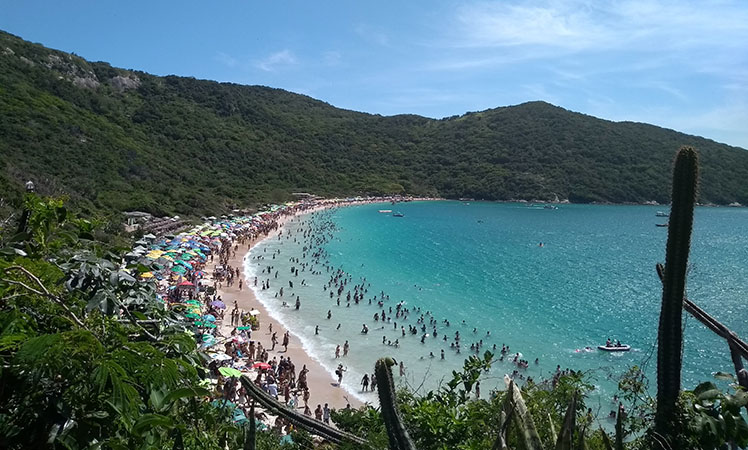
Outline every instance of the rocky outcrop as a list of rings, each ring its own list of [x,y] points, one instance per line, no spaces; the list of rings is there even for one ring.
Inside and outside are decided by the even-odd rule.
[[[116,76],[110,79],[109,82],[113,89],[119,92],[122,92],[133,89],[137,89],[140,85],[140,80],[137,76],[131,75],[126,76]]]

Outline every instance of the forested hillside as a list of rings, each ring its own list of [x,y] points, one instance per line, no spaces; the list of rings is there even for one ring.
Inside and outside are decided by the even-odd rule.
[[[498,200],[517,199],[568,199],[575,202],[641,202],[649,200],[667,202],[672,155],[680,145],[691,145],[700,149],[703,176],[700,200],[706,203],[748,202],[748,151],[646,124],[611,122],[572,112],[539,101],[438,120],[409,115],[384,117],[339,109],[318,100],[277,89],[214,82],[174,76],[158,77],[141,72],[119,69],[30,43],[0,31],[0,194],[6,202],[18,200],[25,180],[33,179],[42,194],[65,194],[84,211],[143,210],[157,213],[202,214],[264,201],[285,199],[290,192],[304,191],[324,195],[403,193]]]

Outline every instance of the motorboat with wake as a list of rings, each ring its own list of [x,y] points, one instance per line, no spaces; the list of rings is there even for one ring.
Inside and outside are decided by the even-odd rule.
[[[614,344],[599,345],[597,349],[608,352],[626,352],[631,350],[631,346],[623,344],[618,343]]]

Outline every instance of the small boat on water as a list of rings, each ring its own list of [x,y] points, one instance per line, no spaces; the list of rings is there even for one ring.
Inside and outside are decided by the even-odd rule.
[[[656,217],[669,217],[669,214],[666,212],[661,211],[657,211],[656,213]]]
[[[404,214],[400,212],[396,212],[391,215],[394,217],[404,217]]]
[[[610,352],[625,352],[630,350],[631,348],[629,345],[621,344],[617,345],[599,345],[598,348],[600,350]]]
[[[669,225],[669,223],[666,223],[662,224],[654,224],[658,227],[668,227]]]
[[[389,209],[383,209],[378,211],[380,213],[390,213],[393,211]]]

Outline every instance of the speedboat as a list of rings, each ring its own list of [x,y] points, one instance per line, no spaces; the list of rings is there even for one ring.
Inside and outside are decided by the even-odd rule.
[[[404,214],[400,212],[396,212],[391,215],[394,217],[404,217]]]
[[[603,345],[599,345],[598,348],[600,350],[610,352],[625,352],[630,350],[631,348],[629,345],[621,344],[617,345],[609,345],[611,346]]]
[[[657,211],[656,213],[656,217],[669,217],[669,214],[666,212],[661,211]]]

